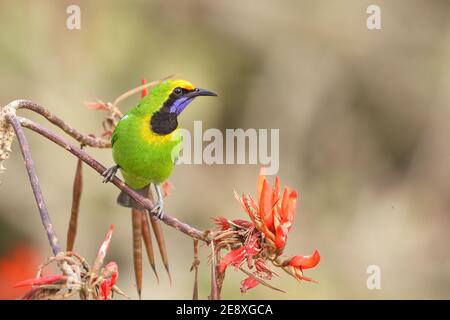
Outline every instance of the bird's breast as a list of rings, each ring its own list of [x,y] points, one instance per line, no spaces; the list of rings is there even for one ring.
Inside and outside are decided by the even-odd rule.
[[[146,142],[153,145],[178,143],[180,140],[180,133],[178,128],[170,133],[164,135],[158,134],[151,130],[150,120],[152,116],[148,115],[150,116],[144,117],[141,121],[140,128],[139,132],[142,139]]]

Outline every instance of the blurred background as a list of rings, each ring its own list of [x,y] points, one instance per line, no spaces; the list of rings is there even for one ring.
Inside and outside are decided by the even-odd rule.
[[[143,77],[151,81],[175,73],[197,85],[219,92],[219,99],[198,99],[181,117],[181,125],[192,130],[194,120],[203,120],[203,128],[280,128],[280,177],[283,184],[300,190],[300,202],[285,254],[311,254],[316,247],[322,254],[320,266],[305,272],[321,283],[298,283],[285,274],[271,283],[289,292],[285,294],[260,286],[241,296],[238,285],[245,275],[229,270],[222,296],[229,299],[365,299],[450,298],[450,125],[450,3],[446,1],[360,1],[259,1],[253,0],[199,1],[23,1],[1,0],[0,5],[0,105],[15,99],[29,99],[42,104],[83,132],[100,134],[104,114],[86,108],[82,102],[98,99],[111,102],[120,94],[138,85]],[[183,165],[176,167],[170,181],[176,187],[166,202],[166,210],[181,220],[201,229],[212,228],[212,216],[244,218],[245,214],[234,199],[233,190],[255,194],[258,165]],[[110,224],[117,225],[107,260],[116,260],[120,269],[118,284],[129,296],[136,297],[132,258],[131,219],[129,211],[116,205],[117,188],[102,184],[100,175],[86,167],[76,250],[92,262]],[[18,146],[14,143],[12,156],[5,164],[8,171],[0,176],[0,256],[7,257],[19,246],[34,246],[43,257],[51,254],[39,217]],[[31,132],[27,132],[41,185],[58,236],[64,248],[70,212],[72,186],[76,160],[73,156]],[[172,287],[159,260],[158,267],[161,280],[158,285],[145,259],[143,299],[190,299],[194,275],[188,271],[193,260],[191,239],[164,225],[173,279]],[[201,247],[200,298],[207,298],[209,291],[208,248]],[[381,6],[382,30],[368,31],[366,9],[371,3]],[[81,30],[68,30],[66,9],[72,3],[81,7]],[[381,270],[381,290],[369,290],[366,285],[368,265],[378,265]],[[106,166],[113,165],[111,151],[88,148],[88,152]],[[124,111],[137,104],[137,95],[120,105]],[[28,116],[50,127],[45,120],[23,111]]]

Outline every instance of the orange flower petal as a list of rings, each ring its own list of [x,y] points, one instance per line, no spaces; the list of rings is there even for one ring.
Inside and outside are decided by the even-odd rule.
[[[285,218],[285,220],[291,223],[292,225],[293,220],[294,220],[297,202],[297,193],[295,190],[290,193],[288,203],[286,208],[286,212],[284,212]]]
[[[265,179],[263,183],[263,186],[259,200],[259,213],[261,220],[265,222],[266,227],[270,228],[273,224],[272,207],[272,196],[269,182]]]
[[[276,230],[281,223],[281,220],[279,212],[281,209],[277,206],[276,206],[273,211],[274,212],[273,219],[273,229]]]
[[[260,170],[260,172],[257,181],[257,197],[259,200],[262,190],[264,181],[266,180],[265,173],[266,170],[265,167],[261,167]]]
[[[279,249],[283,248],[285,246],[287,238],[288,231],[287,227],[283,224],[279,225],[276,231],[275,244],[276,248]]]
[[[315,250],[313,254],[309,256],[295,256],[289,260],[288,264],[294,267],[303,269],[307,269],[315,267],[320,261],[320,254],[318,250]]]
[[[289,200],[289,188],[287,187],[285,187],[283,193],[282,199],[281,206],[280,216],[282,220],[285,220],[285,213],[287,210],[287,208]]]
[[[280,180],[278,176],[276,176],[274,184],[273,193],[272,201],[274,204],[278,201],[279,195],[280,184]]]

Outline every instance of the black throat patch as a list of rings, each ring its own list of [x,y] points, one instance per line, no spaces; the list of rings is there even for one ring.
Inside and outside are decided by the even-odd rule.
[[[169,134],[175,130],[178,126],[177,115],[176,113],[167,112],[163,111],[156,111],[152,116],[150,120],[150,129],[157,134],[161,135],[165,135]]]

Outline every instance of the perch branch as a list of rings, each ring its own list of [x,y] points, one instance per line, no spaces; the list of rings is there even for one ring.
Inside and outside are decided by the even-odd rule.
[[[45,137],[68,151],[80,159],[100,174],[102,174],[107,168],[101,164],[85,152],[78,147],[69,143],[63,138],[50,130],[26,118],[21,117],[17,117],[13,114],[9,114],[7,117],[10,122],[18,122],[23,126]],[[190,226],[167,214],[165,214],[161,220],[167,225],[193,238],[209,243],[210,241],[208,234]],[[126,185],[123,181],[116,177],[111,182],[117,187],[129,195],[133,199],[146,209],[152,211],[153,207],[153,203],[148,199],[142,196]]]

